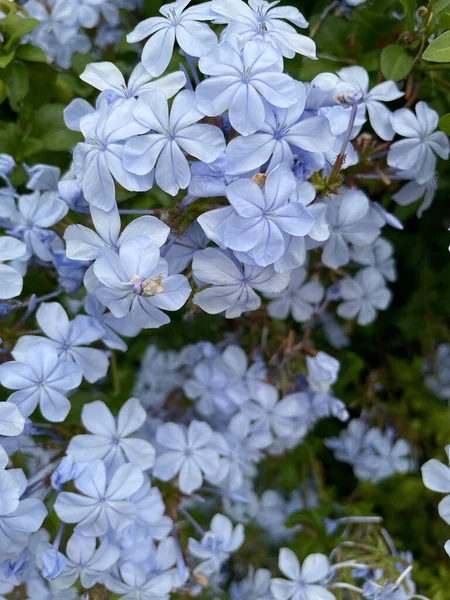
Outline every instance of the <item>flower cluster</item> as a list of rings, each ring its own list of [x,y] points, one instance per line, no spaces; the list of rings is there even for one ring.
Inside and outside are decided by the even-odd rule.
[[[311,81],[298,81],[285,70],[285,58],[317,59],[315,41],[302,33],[309,25],[298,9],[263,0],[214,0],[196,3],[177,0],[141,22],[126,36],[129,43],[142,45],[140,61],[126,77],[113,61],[89,62],[79,78],[98,92],[94,104],[77,97],[63,111],[67,128],[80,134],[67,173],[52,164],[17,165],[10,154],[0,154],[0,283],[1,347],[0,382],[5,395],[0,404],[0,595],[20,587],[30,600],[75,598],[94,587],[128,600],[167,600],[172,592],[198,597],[207,588],[218,598],[225,593],[233,600],[332,600],[342,592],[368,599],[411,600],[416,597],[410,556],[399,555],[377,516],[348,515],[336,501],[321,514],[324,480],[316,449],[352,466],[356,479],[374,484],[418,469],[413,443],[399,436],[389,420],[341,400],[338,385],[352,358],[337,352],[348,346],[353,328],[371,325],[390,305],[397,275],[393,247],[385,231],[404,228],[385,202],[372,201],[367,181],[402,182],[391,198],[402,207],[424,197],[418,216],[431,205],[436,186],[436,160],[449,158],[448,137],[438,129],[438,113],[422,101],[404,107],[404,87],[388,79],[371,86],[368,70],[356,65],[316,75]],[[102,48],[120,37],[119,8],[135,9],[135,0],[27,0],[23,8],[40,23],[27,38],[61,68],[68,69],[74,52],[89,52],[94,28],[97,58],[104,59]],[[285,546],[279,551],[278,569],[232,569],[249,529],[274,544],[289,544],[304,527],[303,513],[317,508],[317,539],[326,539],[331,551],[299,553]],[[156,330],[174,321],[173,328],[191,329],[199,314],[229,331],[219,342],[201,341],[148,344],[145,330]],[[450,469],[433,458],[422,467],[425,485],[435,491],[450,493]],[[441,345],[435,375],[426,382],[440,397],[448,398],[448,346]],[[264,480],[272,468],[277,485],[285,456],[295,457],[295,485],[285,494]],[[121,352],[134,356],[133,391],[124,397],[117,365]],[[32,293],[35,276],[49,283],[42,297]],[[180,70],[167,73],[177,50],[183,61]],[[447,496],[439,506],[440,515],[450,524]],[[359,0],[338,3],[345,15]],[[324,337],[332,354],[320,349]]]

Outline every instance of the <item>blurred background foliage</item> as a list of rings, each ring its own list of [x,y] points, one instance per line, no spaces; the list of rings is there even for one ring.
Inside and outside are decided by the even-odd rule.
[[[432,360],[437,344],[450,341],[450,237],[449,172],[447,164],[439,162],[439,188],[432,206],[419,220],[416,216],[418,202],[407,207],[396,206],[391,197],[400,185],[396,182],[358,182],[373,200],[377,200],[404,222],[403,232],[386,227],[385,234],[394,244],[399,279],[391,286],[394,296],[390,309],[380,313],[376,323],[366,328],[345,324],[352,345],[339,352],[330,346],[318,328],[313,330],[309,343],[340,358],[341,374],[335,389],[336,396],[344,400],[353,416],[358,416],[361,410],[375,408],[381,424],[391,424],[416,450],[418,467],[429,458],[445,459],[444,446],[450,442],[450,411],[447,403],[434,397],[424,384],[423,363]],[[326,535],[320,516],[336,517],[338,504],[350,515],[380,514],[399,551],[411,550],[415,559],[414,578],[421,592],[434,600],[450,599],[450,560],[443,548],[450,529],[437,515],[438,496],[423,486],[420,471],[373,484],[358,482],[349,466],[336,462],[321,440],[339,432],[339,423],[323,421],[300,448],[284,456],[269,458],[260,477],[261,489],[278,489],[287,493],[300,488],[307,477],[316,477],[321,508],[293,514],[290,524],[305,525],[289,545],[302,557],[313,551],[330,553],[340,538]],[[305,82],[321,72],[356,64],[368,69],[372,83],[392,77],[405,92],[408,107],[418,99],[428,101],[442,116],[450,112],[450,43],[438,62],[421,58],[432,38],[450,27],[450,0],[434,0],[422,5],[412,0],[369,0],[351,11],[340,2],[330,3],[326,0],[290,1],[309,19],[320,59],[313,61],[299,57],[286,63],[288,73]],[[74,55],[72,69],[64,72],[47,63],[41,51],[19,41],[37,23],[16,14],[22,9],[4,0],[0,0],[0,8],[8,11],[0,26],[3,41],[0,45],[0,151],[11,154],[19,164],[49,163],[67,169],[70,163],[70,151],[80,135],[65,129],[62,114],[65,105],[76,96],[95,101],[96,92],[78,78],[87,63],[100,58],[89,55]],[[282,355],[302,340],[305,331],[293,321],[279,322],[270,319],[263,307],[249,317],[228,321],[189,309],[174,316],[171,324],[156,332],[146,332],[131,342],[127,354],[114,353],[110,376],[106,384],[83,386],[72,398],[72,410],[64,427],[73,435],[80,430],[80,414],[83,403],[99,398],[117,410],[131,393],[137,369],[148,343],[155,343],[162,349],[177,349],[202,339],[217,342],[236,335],[249,353],[261,347],[262,334],[267,340],[263,351],[267,361],[277,353]],[[248,564],[276,569],[276,552],[258,529],[247,527],[245,547],[233,559],[232,569],[244,576]],[[119,191],[119,198],[132,208],[164,208],[169,224],[178,198],[173,199],[156,190],[135,198]],[[106,48],[101,60],[111,60],[128,73],[137,62],[138,56],[123,38],[118,49]],[[141,19],[155,15],[163,1],[144,0],[142,14],[122,14],[128,32]],[[44,294],[53,287],[39,272],[27,278],[25,293]],[[289,358],[290,371],[296,374],[306,371],[301,354]],[[12,180],[18,187],[26,181],[23,167],[17,167]],[[346,172],[346,183],[353,184],[360,165]],[[14,342],[14,335],[3,323],[0,335]],[[177,70],[180,57],[173,60],[171,67]],[[448,133],[446,119],[440,125]],[[78,217],[70,215],[64,225]],[[405,105],[401,98],[396,107]]]

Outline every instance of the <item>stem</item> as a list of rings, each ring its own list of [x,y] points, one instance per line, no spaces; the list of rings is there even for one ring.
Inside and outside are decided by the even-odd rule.
[[[152,210],[130,209],[119,209],[118,213],[122,214],[139,215],[154,215],[156,211],[156,209]]]
[[[199,524],[183,507],[179,506],[176,510],[183,514],[189,522],[196,530],[199,534],[203,536],[206,532],[205,531]]]
[[[118,369],[116,352],[113,349],[111,352],[111,368],[113,384],[113,391],[112,395],[115,397],[119,396],[121,391],[121,387],[119,373]]]
[[[310,37],[312,40],[317,33],[330,11],[338,5],[338,1],[334,0],[333,2],[324,9],[319,18],[319,19],[311,30],[310,33]]]
[[[366,569],[370,567],[366,564],[349,561],[345,562],[339,563],[335,565],[332,565],[331,568],[335,570],[341,568],[362,568]]]
[[[358,104],[354,103],[351,107],[351,112],[348,125],[344,139],[342,145],[340,152],[337,157],[330,174],[330,181],[337,177],[340,171],[345,160],[346,151],[354,125],[357,114],[358,108]]]
[[[450,68],[450,63],[433,63],[432,65],[424,64],[423,63],[418,65],[417,64],[416,68],[422,71],[444,70],[449,70]]]
[[[330,589],[334,589],[336,588],[345,589],[362,594],[363,590],[360,588],[351,584],[338,582],[333,584],[328,585],[329,590]]]

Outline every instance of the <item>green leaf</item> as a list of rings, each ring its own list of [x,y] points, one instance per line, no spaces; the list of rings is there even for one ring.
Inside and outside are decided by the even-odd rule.
[[[450,6],[450,0],[437,0],[434,6],[434,12],[437,14],[443,11],[449,6]]]
[[[450,113],[448,113],[440,118],[439,122],[439,126],[442,131],[448,135],[450,135]]]
[[[442,62],[450,62],[450,31],[447,31],[441,35],[431,42],[423,54],[422,58],[428,61],[441,63]]]
[[[23,60],[33,62],[48,62],[45,53],[39,48],[30,44],[23,44],[18,47],[16,51],[16,57]]]
[[[381,54],[381,60],[380,64],[382,73],[387,80],[398,81],[407,77],[413,65],[413,58],[407,53],[405,49],[397,45],[389,45],[384,48]]]
[[[416,6],[416,0],[400,0],[401,2],[404,6],[406,10],[406,18],[408,25],[409,28],[412,32],[414,29],[414,13]]]
[[[17,151],[16,159],[19,161],[27,158],[38,152],[43,149],[43,144],[41,140],[31,137],[27,137],[21,141]]]
[[[28,93],[29,89],[28,71],[23,63],[15,62],[7,67],[5,81],[6,79],[7,94],[13,109],[14,109],[21,100],[23,100]]]
[[[2,104],[6,98],[7,96],[7,91],[5,83],[1,80],[0,81],[0,104]]]
[[[5,17],[1,23],[1,30],[5,34],[7,39],[5,47],[9,49],[14,44],[22,37],[32,31],[40,23],[37,19],[21,17],[14,13],[10,13]]]
[[[13,50],[5,54],[0,54],[0,68],[6,68],[11,62],[14,59],[15,55],[15,51],[13,48]]]
[[[42,139],[44,149],[52,151],[65,151],[70,149],[82,140],[82,136],[77,132],[71,131],[67,129],[61,129],[61,130],[48,133]]]

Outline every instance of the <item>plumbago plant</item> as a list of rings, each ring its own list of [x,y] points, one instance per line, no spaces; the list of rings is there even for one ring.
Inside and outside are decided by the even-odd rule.
[[[298,8],[264,0],[178,1],[163,6],[153,0],[0,0],[0,354],[0,598],[40,600],[164,600],[190,597],[239,600],[446,600],[448,596],[450,540],[438,517],[432,491],[450,494],[450,469],[434,456],[450,457],[450,313],[444,298],[449,284],[448,232],[449,83],[441,72],[450,66],[450,2],[437,0],[421,5],[412,0],[301,1]],[[439,502],[439,515],[450,525],[450,495]]]

